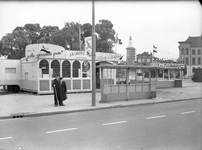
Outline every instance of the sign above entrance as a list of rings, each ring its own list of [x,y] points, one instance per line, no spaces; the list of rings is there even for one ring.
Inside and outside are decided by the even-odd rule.
[[[62,47],[57,45],[49,44],[31,44],[26,47],[25,53],[25,57],[28,62],[28,60],[45,59],[64,59],[83,60],[90,60],[92,59],[91,52],[89,52],[92,50],[91,45],[91,36],[88,40],[89,47],[85,48],[87,49],[86,51],[80,51],[66,50]],[[120,60],[121,54],[111,53],[106,53],[96,52],[96,61],[109,61],[111,62]],[[88,50],[90,51],[88,52],[87,50]]]
[[[26,47],[25,56],[27,58],[54,58],[52,59],[57,58],[65,58],[65,49],[62,47],[57,45],[49,44],[31,44]]]

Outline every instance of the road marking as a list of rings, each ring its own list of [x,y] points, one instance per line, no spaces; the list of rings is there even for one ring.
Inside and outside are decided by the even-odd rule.
[[[183,112],[179,114],[185,114],[194,113],[196,111],[189,111],[187,112]]]
[[[47,133],[51,133],[62,132],[67,131],[76,130],[78,128],[67,128],[69,129],[64,129],[51,131],[45,132]]]
[[[107,125],[112,125],[117,124],[126,123],[128,121],[121,121],[117,122],[107,123],[103,124],[104,126]]]
[[[158,118],[165,117],[165,115],[160,115],[162,116],[154,116],[146,118],[147,119],[153,119]]]
[[[3,140],[12,139],[12,137],[3,137],[5,138],[0,138],[0,140]]]

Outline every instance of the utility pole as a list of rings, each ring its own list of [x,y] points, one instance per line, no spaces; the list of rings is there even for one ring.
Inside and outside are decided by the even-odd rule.
[[[96,76],[95,72],[96,74],[95,66],[96,68],[95,63],[95,57],[96,45],[96,41],[95,26],[95,5],[94,7],[95,3],[94,5],[95,1],[93,0],[92,1],[92,106],[96,106]]]

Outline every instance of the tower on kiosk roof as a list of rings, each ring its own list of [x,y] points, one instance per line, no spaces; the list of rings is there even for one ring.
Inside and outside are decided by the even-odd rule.
[[[129,39],[129,44],[127,48],[126,49],[126,55],[127,53],[126,57],[126,61],[130,63],[134,63],[134,62],[136,59],[136,50],[133,46],[132,41],[132,36],[130,36]]]

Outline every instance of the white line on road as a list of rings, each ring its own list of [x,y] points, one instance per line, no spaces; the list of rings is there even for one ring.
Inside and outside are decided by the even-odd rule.
[[[69,129],[64,129],[51,131],[45,132],[48,133],[52,133],[61,132],[73,130],[76,130],[78,128],[67,128]]]
[[[3,140],[12,139],[12,137],[3,137],[5,138],[0,138],[0,140]]]
[[[158,118],[165,117],[165,115],[160,115],[162,116],[154,116],[146,118],[147,119],[153,119]]]
[[[189,111],[187,112],[183,112],[179,114],[185,114],[194,113],[196,111]]]
[[[126,123],[128,121],[120,121],[118,122],[106,123],[102,125],[111,125],[123,123]]]

